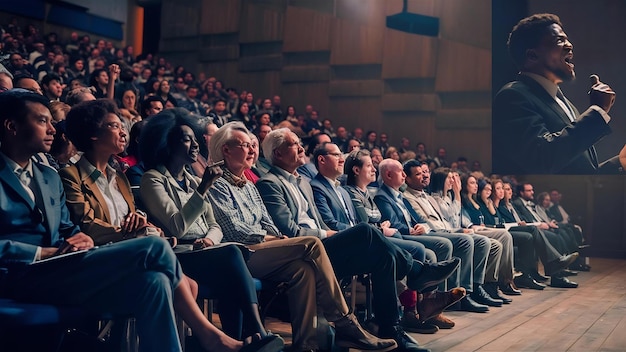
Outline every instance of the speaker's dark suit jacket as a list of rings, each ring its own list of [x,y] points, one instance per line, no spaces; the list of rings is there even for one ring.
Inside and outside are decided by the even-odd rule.
[[[605,112],[599,107],[594,105],[581,114],[576,109],[569,101],[565,101],[571,108],[577,118],[572,123],[562,108],[538,82],[526,75],[519,75],[518,80],[507,84],[498,92],[493,102],[492,142],[494,172],[510,174],[592,174],[597,172],[598,163],[594,144],[610,133],[611,129],[602,116]]]

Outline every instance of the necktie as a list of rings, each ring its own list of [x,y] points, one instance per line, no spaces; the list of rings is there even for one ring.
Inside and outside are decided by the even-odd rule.
[[[575,121],[576,117],[575,118],[574,113],[567,103],[567,101],[559,87],[556,94],[557,100],[557,101],[561,107],[567,115],[570,121],[571,122]]]

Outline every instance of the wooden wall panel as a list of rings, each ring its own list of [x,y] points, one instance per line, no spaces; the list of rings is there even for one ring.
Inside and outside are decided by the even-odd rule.
[[[330,33],[332,21],[332,15],[321,13],[317,11],[289,6],[286,14],[284,30],[284,45],[283,47],[285,52],[311,51],[326,51],[330,50]]]
[[[399,146],[402,138],[409,138],[411,145],[413,148],[417,142],[423,142],[428,146],[435,135],[434,121],[435,117],[434,113],[430,112],[384,112],[382,118],[380,132],[386,132],[389,137],[390,144]]]
[[[382,111],[409,111],[436,112],[440,104],[438,95],[434,94],[385,94],[382,98]]]
[[[261,71],[259,72],[244,72],[246,73],[239,72],[239,79],[236,86],[240,90],[244,90],[252,91],[256,98],[269,98],[275,95],[281,95],[282,85],[280,79],[280,71]]]
[[[383,82],[380,80],[354,80],[344,81],[334,80],[330,82],[329,91],[329,97],[356,97],[360,96],[364,97],[369,96],[374,96],[379,97],[383,90]]]
[[[436,90],[441,92],[468,91],[490,91],[491,87],[491,54],[490,50],[482,49],[464,44],[441,39],[439,42],[439,53],[436,77]]]
[[[374,97],[334,97],[330,99],[330,112],[327,116],[332,120],[335,127],[344,126],[350,131],[357,127],[361,127],[365,131],[372,129],[380,131],[383,126],[380,116],[381,104],[380,98]]]
[[[383,66],[383,78],[435,77],[437,64],[437,38],[416,35],[402,32],[390,29],[384,29]]]
[[[310,104],[319,112],[319,116],[323,119],[328,117],[332,118],[336,115],[329,113],[329,86],[328,82],[303,82],[299,83],[284,83],[282,86],[281,97],[281,101],[287,102],[283,105],[293,105],[296,109],[297,112],[303,112],[306,105]]]
[[[489,129],[491,125],[491,109],[460,109],[456,110],[438,110],[436,127],[440,129]]]
[[[466,157],[470,163],[475,160],[480,160],[484,173],[488,173],[491,169],[491,129],[477,130],[465,130],[459,129],[457,130],[437,130],[436,136],[433,141],[433,145],[428,147],[432,154],[437,148],[442,147],[446,148],[449,162],[455,160],[460,156]]]
[[[429,16],[438,17],[440,16],[440,12],[437,4],[443,0],[408,0],[407,4],[408,12],[421,14]],[[403,0],[386,0],[384,2],[386,6],[385,11],[385,15],[387,16],[396,14],[402,11],[403,5]]]
[[[284,21],[285,13],[263,6],[248,3],[243,6],[241,14],[240,39],[240,43],[261,42],[282,41],[284,29]]]
[[[283,83],[313,82],[322,81],[328,82],[330,75],[330,68],[327,66],[315,66],[309,65],[307,66],[293,66],[283,67],[281,74],[281,79]]]
[[[490,50],[492,45],[491,36],[491,0],[439,0],[436,5],[440,7],[437,14],[440,18],[440,34],[441,38],[464,43],[485,49]]]
[[[335,12],[337,18],[345,19],[369,26],[370,27],[377,27],[384,28],[386,19],[381,14],[385,12],[386,6],[385,1],[375,0],[336,0]]]
[[[331,35],[331,65],[377,64],[382,63],[382,58],[383,32],[381,28],[358,25],[351,21],[338,19],[333,20]]]
[[[201,15],[200,28],[200,33],[205,34],[239,32],[241,11],[241,0],[202,0],[202,5],[200,11]]]
[[[198,27],[200,19],[198,9],[201,5],[199,0],[189,0],[185,1],[171,0],[163,0],[162,5],[161,30],[161,39],[170,38],[196,36],[198,35]]]
[[[304,8],[332,15],[334,11],[335,5],[335,0],[289,0],[289,5],[295,7]]]

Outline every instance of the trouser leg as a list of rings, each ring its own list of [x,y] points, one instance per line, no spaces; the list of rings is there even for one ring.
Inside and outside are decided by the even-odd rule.
[[[464,286],[468,292],[473,292],[473,283],[479,284],[483,284],[485,281],[485,277],[487,265],[488,261],[490,257],[490,250],[491,244],[490,239],[486,237],[481,235],[473,234],[472,237],[474,241],[474,245],[473,272],[472,282],[469,282],[469,289]]]

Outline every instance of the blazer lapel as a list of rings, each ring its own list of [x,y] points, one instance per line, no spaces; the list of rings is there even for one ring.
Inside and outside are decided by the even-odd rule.
[[[76,165],[79,171],[79,174],[83,188],[87,194],[91,194],[96,200],[99,206],[102,210],[105,218],[103,220],[106,222],[111,223],[111,218],[109,210],[105,200],[100,190],[91,175],[87,169],[87,165],[88,161],[84,158],[80,158]]]
[[[24,188],[22,184],[13,171],[9,167],[6,163],[4,159],[0,157],[0,180],[3,181],[21,197],[28,204],[30,209],[33,210],[35,207],[35,203],[30,197]],[[34,163],[33,166],[34,169]]]
[[[38,201],[37,204],[45,217],[45,225],[49,233],[51,234],[55,232],[52,228],[53,224],[58,224],[60,220],[56,218],[60,214],[53,208],[59,205],[54,204],[55,200],[50,192],[48,181],[43,174],[36,163],[33,163],[33,178],[31,182],[35,182],[35,196]]]
[[[557,103],[555,99],[549,95],[547,91],[537,82],[533,79],[527,76],[523,75],[519,75],[519,80],[525,83],[530,89],[536,97],[537,97],[555,113],[561,118],[562,122],[566,125],[571,125],[571,122],[568,116],[561,106]],[[567,99],[564,103],[572,107],[572,106]],[[571,109],[575,112],[576,112],[576,109]],[[554,130],[549,132],[555,132]]]

